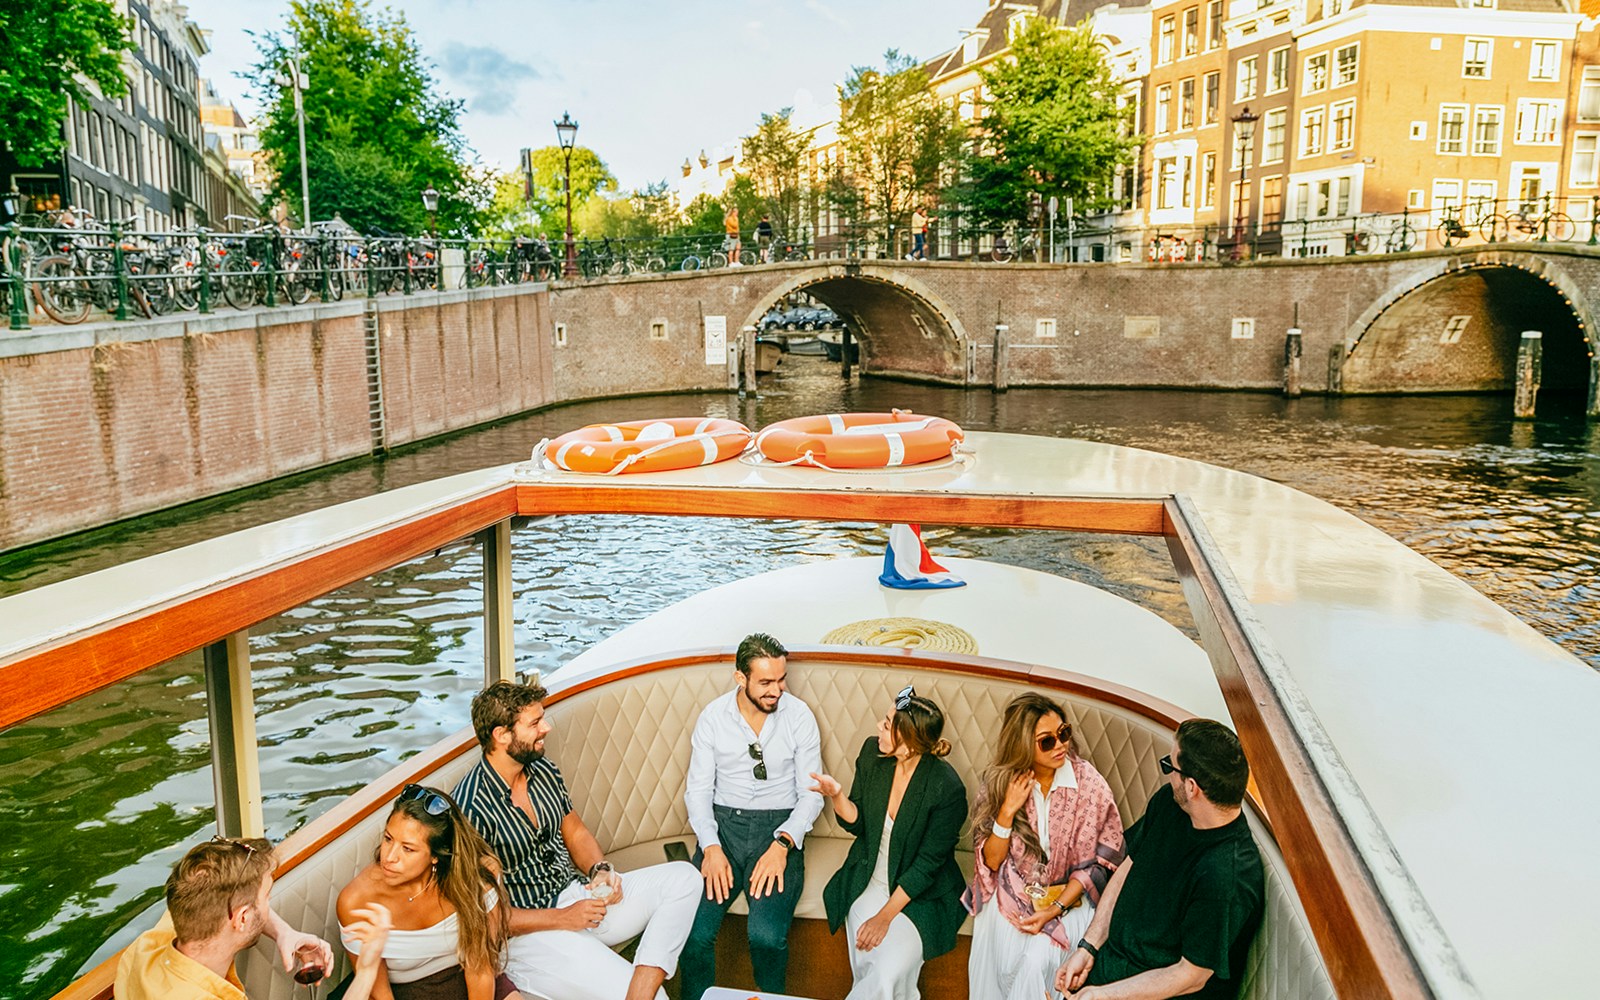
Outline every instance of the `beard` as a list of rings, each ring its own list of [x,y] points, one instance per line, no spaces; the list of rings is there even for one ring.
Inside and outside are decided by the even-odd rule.
[[[525,767],[543,759],[544,753],[533,743],[522,743],[514,740],[507,748],[507,754],[515,761]]]
[[[765,704],[751,693],[750,685],[746,684],[743,689],[746,700],[758,711],[764,714],[772,714],[775,710],[782,695],[780,694],[778,699],[774,699],[770,705]]]

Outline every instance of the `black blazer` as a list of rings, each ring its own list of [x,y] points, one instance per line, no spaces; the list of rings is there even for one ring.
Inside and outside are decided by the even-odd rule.
[[[953,855],[967,812],[966,788],[952,767],[943,759],[925,755],[918,765],[903,796],[890,841],[888,864],[890,889],[903,888],[911,900],[903,911],[920,933],[925,961],[952,950],[966,913],[960,901],[965,881]],[[858,810],[856,822],[839,824],[856,838],[844,864],[824,888],[824,903],[831,931],[836,931],[844,924],[851,906],[869,884],[878,853],[893,779],[894,760],[879,755],[876,737],[867,739],[857,757],[855,778],[849,796]]]

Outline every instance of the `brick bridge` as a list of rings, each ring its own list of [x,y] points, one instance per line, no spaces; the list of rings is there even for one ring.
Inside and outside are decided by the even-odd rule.
[[[1388,256],[1254,262],[1246,265],[1071,265],[813,261],[691,273],[611,279],[553,287],[550,312],[570,347],[605,343],[602,353],[581,352],[597,383],[631,383],[628,352],[609,349],[654,338],[678,340],[693,353],[706,316],[724,316],[730,339],[790,295],[804,292],[847,318],[861,345],[861,370],[873,374],[960,385],[1275,388],[1283,385],[1286,330],[1297,325],[1303,332],[1303,389],[1308,392],[1374,393],[1499,391],[1511,389],[1521,331],[1543,332],[1543,391],[1578,395],[1589,386],[1600,288],[1600,252],[1565,246],[1473,248]]]

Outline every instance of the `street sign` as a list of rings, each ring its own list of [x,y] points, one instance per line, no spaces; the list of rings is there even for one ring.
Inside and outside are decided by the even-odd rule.
[[[1059,205],[1058,197],[1052,195],[1048,202],[1048,211],[1050,219],[1053,220],[1057,217]]]

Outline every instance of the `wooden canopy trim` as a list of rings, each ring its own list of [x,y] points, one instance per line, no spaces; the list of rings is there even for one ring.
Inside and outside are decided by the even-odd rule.
[[[949,494],[930,491],[862,492],[847,490],[788,490],[768,488],[681,488],[614,485],[608,481],[594,484],[554,483],[516,486],[518,513],[529,516],[560,514],[619,514],[701,516],[915,523],[988,526],[1156,536],[1164,533],[1163,497],[1097,498],[1003,494]]]
[[[1404,940],[1402,931],[1351,836],[1284,705],[1284,695],[1268,674],[1262,659],[1277,655],[1253,616],[1220,551],[1184,498],[1166,502],[1169,550],[1196,623],[1266,807],[1275,820],[1277,840],[1339,997],[1367,1000],[1423,1000],[1435,995]]]
[[[446,508],[429,512],[355,539],[287,560],[248,577],[227,582],[117,620],[95,623],[46,646],[36,647],[0,665],[0,730],[28,719],[216,641],[356,581],[466,537],[514,514],[514,493],[509,486]]]

